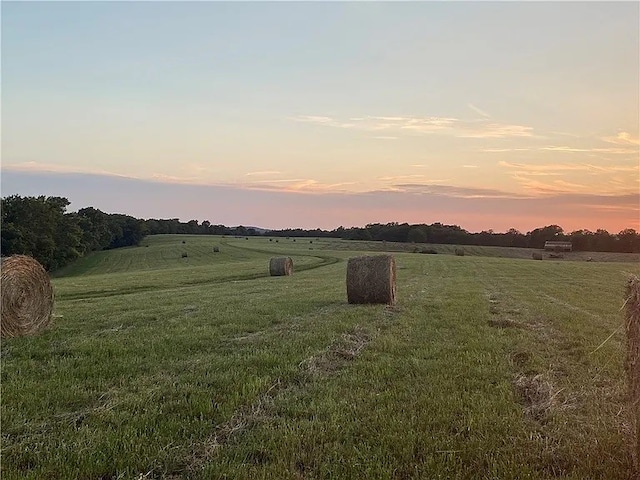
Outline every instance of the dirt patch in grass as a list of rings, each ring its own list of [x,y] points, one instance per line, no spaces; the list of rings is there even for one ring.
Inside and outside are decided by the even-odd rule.
[[[537,374],[535,375],[518,375],[514,381],[514,387],[521,403],[524,407],[524,411],[525,415],[539,422],[544,422],[551,409],[554,405],[554,400],[558,392],[554,392],[554,388],[545,374]]]
[[[352,332],[343,334],[338,340],[333,343],[322,353],[305,360],[300,365],[304,372],[313,376],[324,375],[330,374],[344,367],[346,363],[356,358],[360,353],[370,342],[372,338],[370,334],[360,327],[356,326]]]
[[[498,317],[496,318],[491,318],[488,320],[488,324],[493,327],[498,328],[526,328],[526,325],[520,322],[513,320],[509,318]]]

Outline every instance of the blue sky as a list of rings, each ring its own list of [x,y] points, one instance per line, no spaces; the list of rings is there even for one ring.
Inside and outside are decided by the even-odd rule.
[[[512,2],[329,2],[2,2],[2,195],[30,191],[67,196],[75,209],[88,206],[146,217],[170,217],[270,227],[332,228],[378,221],[436,222],[455,223],[472,230],[518,228],[525,231],[550,222],[573,228],[639,228],[639,54],[640,3]],[[233,197],[233,217],[221,222],[207,205],[184,201],[187,190],[223,203]],[[109,178],[101,183],[128,195],[117,204],[108,191],[85,192],[81,185],[101,176]],[[180,190],[170,206],[147,200]],[[124,188],[133,181],[143,189]]]

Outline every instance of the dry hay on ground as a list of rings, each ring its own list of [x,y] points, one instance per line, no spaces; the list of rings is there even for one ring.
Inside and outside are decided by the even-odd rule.
[[[627,336],[627,344],[626,367],[629,387],[630,399],[632,414],[633,429],[635,437],[632,440],[635,469],[640,472],[640,362],[640,279],[636,276],[631,276],[627,285],[627,297],[625,303],[625,325]]]
[[[365,256],[353,257],[348,260],[346,278],[348,303],[356,304],[383,303],[394,305],[396,301],[396,265],[394,257],[390,255],[377,255],[375,256]]]
[[[9,257],[3,257],[1,263],[1,285],[2,307],[0,329],[2,337],[12,337],[36,333],[48,325],[51,320],[54,301],[54,293],[47,272],[39,262],[31,257],[23,255],[16,255]]]
[[[274,257],[270,259],[269,268],[269,272],[271,276],[287,276],[292,275],[293,271],[293,260],[289,257]]]
[[[542,253],[538,252],[533,252],[532,254],[532,258],[535,260],[543,260],[543,256]]]

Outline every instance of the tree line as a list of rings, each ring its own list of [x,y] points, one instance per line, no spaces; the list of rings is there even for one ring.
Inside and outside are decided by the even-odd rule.
[[[191,234],[245,236],[266,235],[274,237],[327,237],[355,240],[518,247],[542,248],[547,240],[571,241],[575,250],[640,253],[640,236],[634,229],[625,229],[615,235],[601,229],[594,232],[582,229],[566,234],[559,225],[546,226],[524,233],[512,228],[503,234],[489,230],[476,233],[469,232],[456,225],[392,223],[383,224],[377,223],[359,227],[345,228],[341,226],[334,230],[310,229],[299,229],[263,230],[246,226],[230,227],[205,221],[191,220],[183,223],[178,219],[139,219],[125,214],[109,214],[92,207],[83,208],[75,212],[66,212],[70,203],[67,198],[46,196],[28,197],[14,195],[1,199],[1,252],[3,256],[25,254],[34,257],[49,270],[55,270],[93,251],[138,245],[144,236],[159,234]]]

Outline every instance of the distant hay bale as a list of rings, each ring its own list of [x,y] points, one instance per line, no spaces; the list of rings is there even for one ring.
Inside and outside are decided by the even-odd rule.
[[[542,253],[538,252],[533,252],[532,254],[532,258],[535,260],[543,260],[543,256]]]
[[[272,240],[270,237],[269,242],[272,242],[273,239]]]
[[[188,256],[189,255],[185,252],[183,252],[181,256],[183,257],[181,258],[187,258]]]
[[[456,248],[455,251],[455,255],[458,256],[464,256],[465,254],[464,250],[461,248]]]
[[[593,261],[593,258],[592,257],[588,257],[587,256],[586,261],[589,262]]]
[[[186,241],[184,240],[183,239],[182,244],[186,244]]]
[[[220,252],[220,250],[218,246],[214,246],[213,248],[213,252],[216,253]]]
[[[293,274],[293,260],[289,257],[274,257],[270,259],[269,267],[269,271],[271,276],[288,276]]]
[[[274,241],[277,243],[279,243],[279,240],[277,239]]]
[[[47,272],[39,262],[31,257],[23,255],[10,256],[1,259],[1,288],[2,306],[0,326],[0,333],[2,337],[12,337],[37,333],[49,324],[51,320],[54,302],[54,293]]]
[[[375,255],[373,256],[365,256],[353,257],[348,260],[346,280],[348,303],[355,304],[384,303],[394,305],[396,301],[396,266],[394,257],[390,255]]]
[[[626,368],[630,398],[630,403],[632,414],[632,421],[634,436],[632,439],[632,448],[635,470],[640,474],[640,361],[640,279],[633,274],[629,279],[627,286],[627,297],[625,303],[625,325],[627,337],[627,343]]]
[[[311,241],[308,243],[313,244],[313,240],[309,240]]]

